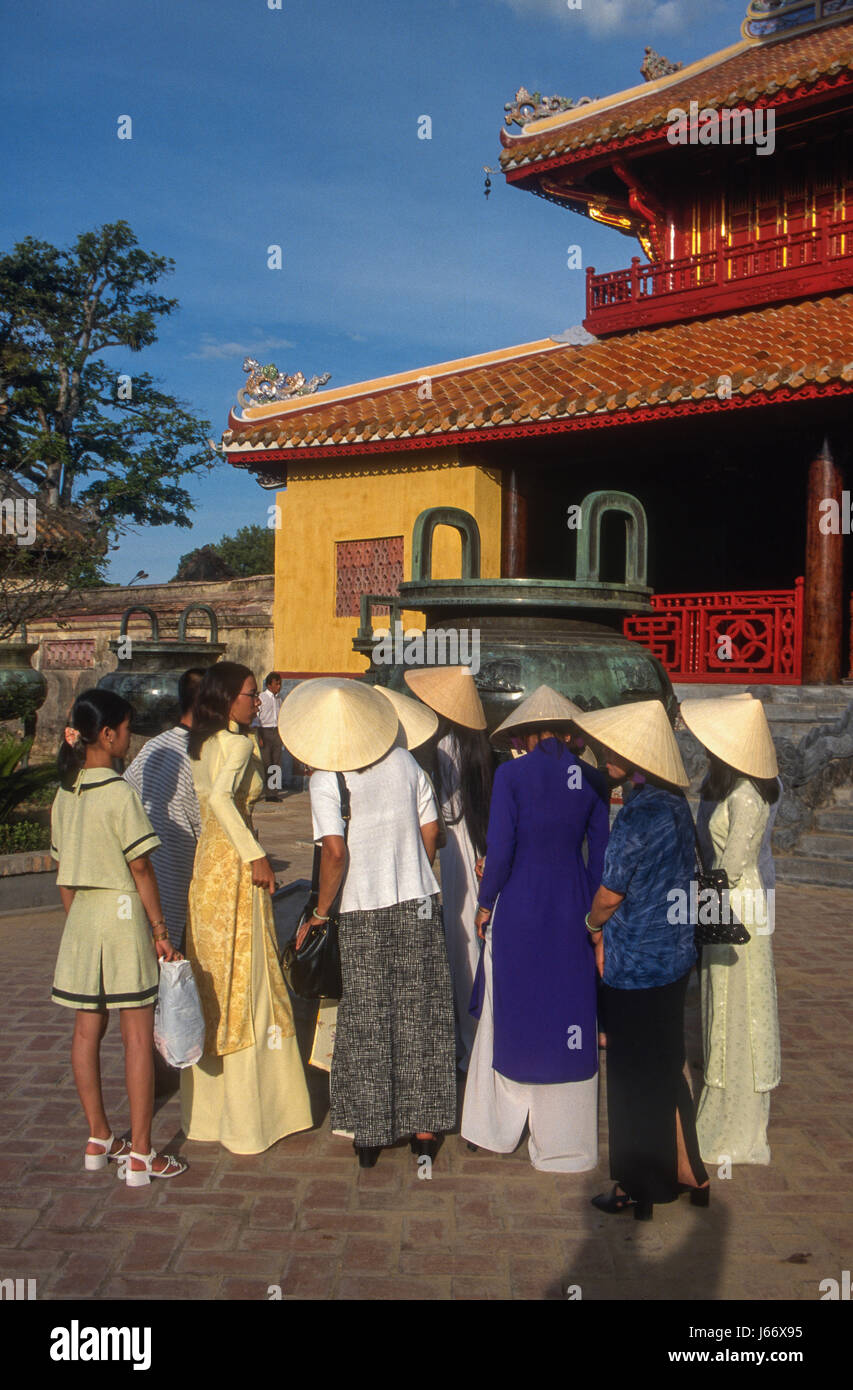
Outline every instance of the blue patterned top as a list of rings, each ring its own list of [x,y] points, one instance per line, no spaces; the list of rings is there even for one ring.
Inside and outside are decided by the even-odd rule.
[[[678,899],[667,896],[678,888],[687,894],[686,903],[690,903],[690,885],[696,873],[691,812],[685,798],[647,783],[627,794],[625,805],[614,822],[604,860],[602,883],[612,892],[626,895],[604,927],[604,984],[623,989],[642,989],[667,985],[682,977],[695,961],[694,924],[677,920],[689,914],[671,910]]]

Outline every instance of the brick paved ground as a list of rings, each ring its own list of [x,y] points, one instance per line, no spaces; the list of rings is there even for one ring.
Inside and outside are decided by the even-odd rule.
[[[48,1002],[62,915],[48,910],[0,919],[0,964],[5,982],[5,1026],[0,1042],[2,1121],[0,1144],[0,1277],[36,1277],[39,1298],[265,1299],[269,1284],[280,1284],[284,1298],[473,1299],[559,1299],[576,1283],[586,1299],[817,1299],[819,1282],[851,1268],[853,1252],[853,1107],[851,1103],[851,929],[853,892],[788,886],[778,891],[776,944],[783,1042],[783,1085],[772,1097],[770,1168],[736,1168],[731,1181],[713,1179],[711,1208],[700,1212],[682,1201],[656,1210],[653,1224],[597,1214],[588,1199],[607,1184],[606,1127],[602,1120],[602,1159],[597,1173],[574,1176],[540,1175],[528,1163],[525,1142],[513,1156],[471,1155],[458,1135],[447,1137],[430,1181],[419,1180],[408,1147],[383,1152],[376,1169],[359,1172],[349,1144],[328,1132],[326,1077],[311,1069],[316,1128],[256,1157],[236,1157],[217,1147],[183,1141],[178,1102],[171,1096],[157,1111],[153,1136],[158,1147],[179,1148],[193,1165],[185,1178],[131,1192],[110,1173],[85,1174],[80,1164],[85,1132],[67,1058],[72,1015]],[[310,827],[305,795],[260,811],[259,829],[283,882],[308,872]],[[118,1133],[127,1125],[118,1029],[111,1026],[103,1052],[106,1097]],[[691,1059],[698,1058],[696,990],[689,997]]]

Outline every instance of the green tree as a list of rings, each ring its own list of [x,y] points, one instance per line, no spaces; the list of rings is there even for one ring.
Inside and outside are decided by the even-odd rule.
[[[244,577],[261,574],[273,574],[274,568],[275,532],[271,529],[258,524],[241,527],[232,537],[224,537],[213,547],[223,560],[232,568],[238,577]]]
[[[159,294],[155,286],[175,268],[172,259],[142,250],[130,226],[121,220],[80,235],[72,248],[63,250],[29,237],[0,259],[0,445],[6,470],[33,485],[39,504],[52,509],[87,507],[93,523],[115,534],[128,526],[173,524],[188,527],[193,504],[181,480],[213,466],[207,439],[211,428],[143,371],[124,378],[103,354],[121,348],[136,354],[156,341],[159,321],[173,313],[178,301]]]
[[[176,579],[186,579],[234,577],[243,577],[274,573],[274,531],[258,524],[241,527],[234,536],[226,536],[216,543],[193,550],[180,558]],[[218,556],[220,565],[215,564]]]

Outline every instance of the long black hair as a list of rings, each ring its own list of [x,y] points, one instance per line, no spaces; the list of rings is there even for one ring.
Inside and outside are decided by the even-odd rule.
[[[65,790],[71,790],[78,774],[85,763],[87,747],[95,743],[103,728],[116,729],[128,718],[133,716],[133,707],[127,700],[110,690],[99,688],[92,688],[83,692],[76,698],[69,720],[68,726],[78,731],[80,737],[73,746],[66,741],[64,735],[60,744],[57,761],[61,785]]]
[[[193,725],[189,732],[188,748],[189,756],[197,761],[200,757],[203,745],[211,736],[228,727],[231,705],[239,695],[246,680],[255,676],[248,667],[238,663],[221,661],[206,669],[197,690],[193,707]]]
[[[178,691],[179,703],[182,717],[187,715],[194,705],[197,691],[205,672],[203,668],[190,668],[183,672],[178,681]]]
[[[455,742],[454,752],[458,763],[463,818],[476,855],[480,857],[486,853],[487,830],[494,772],[494,760],[491,746],[484,730],[472,730],[447,720],[447,732]],[[451,788],[441,787],[443,800],[449,797]]]
[[[779,798],[779,787],[777,778],[761,778],[749,776],[741,772],[709,752],[709,771],[701,789],[702,800],[718,802],[726,799],[733,789],[737,781],[743,777],[750,781],[758,793],[767,804],[773,805]]]

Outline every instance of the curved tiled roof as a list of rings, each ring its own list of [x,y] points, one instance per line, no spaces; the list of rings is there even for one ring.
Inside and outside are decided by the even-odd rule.
[[[692,99],[710,108],[757,102],[800,87],[811,87],[828,77],[853,76],[853,18],[841,24],[770,43],[737,45],[710,59],[703,60],[678,73],[650,84],[648,89],[638,88],[531,124],[518,134],[501,131],[501,140],[505,147],[499,158],[506,174],[564,155],[588,156],[598,145],[637,137],[667,124],[668,113],[674,106],[687,110]]]
[[[91,535],[98,527],[98,517],[94,511],[72,504],[62,508],[49,508],[42,498],[24,488],[15,476],[0,469],[0,502],[8,499],[14,503],[35,504],[37,547],[46,549]],[[0,528],[0,542],[15,540],[6,529]]]
[[[541,426],[558,430],[628,422],[683,412],[685,407],[720,409],[747,403],[751,396],[770,402],[818,388],[853,392],[853,291],[823,298],[628,333],[579,345],[556,343],[478,364],[445,364],[430,378],[428,368],[398,385],[364,383],[358,394],[336,400],[328,398],[255,421],[232,418],[232,428],[223,437],[230,463],[252,467],[253,457],[301,459],[409,448],[430,448],[471,439],[504,438]],[[731,378],[731,400],[717,401],[717,387],[721,376]],[[419,399],[419,383],[429,377],[432,400]]]

